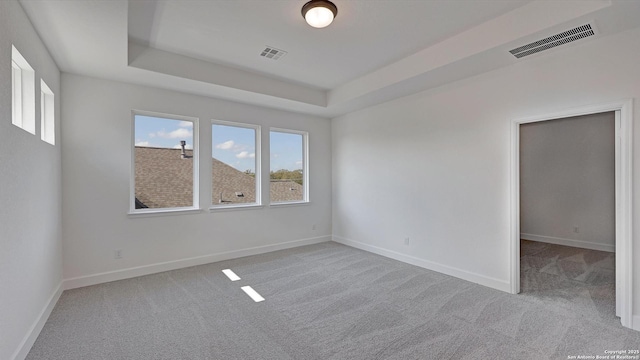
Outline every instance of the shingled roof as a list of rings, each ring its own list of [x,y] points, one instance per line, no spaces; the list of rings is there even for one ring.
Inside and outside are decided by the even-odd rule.
[[[185,150],[185,159],[181,155],[181,149],[143,147],[135,146],[135,186],[136,208],[161,208],[190,207],[193,203],[193,150]],[[212,157],[212,204],[221,204],[255,203],[255,178],[251,175],[244,173]],[[293,181],[276,181],[270,183],[271,202],[276,202],[302,200],[303,194],[303,186]]]

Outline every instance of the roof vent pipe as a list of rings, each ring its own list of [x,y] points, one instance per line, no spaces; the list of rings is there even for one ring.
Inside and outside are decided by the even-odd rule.
[[[181,142],[180,140],[181,150],[181,158],[184,159],[186,158],[186,150],[185,152],[186,141],[182,140]]]

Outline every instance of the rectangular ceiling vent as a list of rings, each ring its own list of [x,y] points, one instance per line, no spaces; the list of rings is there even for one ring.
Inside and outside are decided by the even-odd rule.
[[[509,51],[513,55],[517,58],[521,58],[530,55],[556,47],[562,45],[581,39],[596,35],[595,34],[595,28],[590,24],[586,24],[540,40],[519,47]]]
[[[273,47],[269,46],[268,46],[261,52],[260,56],[270,59],[275,60],[277,60],[287,54],[287,52],[283,50],[277,49]]]

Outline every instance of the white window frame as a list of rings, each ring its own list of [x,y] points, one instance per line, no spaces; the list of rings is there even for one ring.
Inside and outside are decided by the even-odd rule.
[[[302,135],[303,145],[302,143],[303,181],[303,200],[276,202],[270,201],[270,206],[279,206],[307,204],[310,202],[309,195],[309,135],[307,131],[303,131],[271,127],[273,128],[269,128],[269,141],[271,132],[275,132]],[[271,156],[271,143],[269,143],[269,160]],[[269,175],[271,172],[271,167],[269,163]],[[269,195],[271,189],[269,184]],[[269,176],[269,182],[271,181]]]
[[[36,131],[35,120],[35,71],[29,64],[19,51],[12,44],[12,124],[30,133],[35,135]]]
[[[211,119],[210,131],[213,131],[213,126],[218,125],[251,129],[255,130],[255,187],[256,185],[255,194],[256,194],[254,203],[224,204],[215,204],[213,201],[213,193],[211,199],[210,210],[233,209],[262,207],[262,181],[261,140],[261,126],[253,124],[226,121]],[[213,150],[214,142],[212,136],[210,154]],[[212,177],[210,186],[212,187],[213,183],[213,177]]]
[[[195,117],[146,111],[142,110],[132,110],[131,115],[131,143],[130,148],[131,152],[130,185],[129,215],[138,216],[146,216],[161,215],[175,213],[200,212],[199,197],[199,171],[200,167],[199,154],[199,119]],[[192,159],[193,163],[193,201],[192,206],[171,208],[139,209],[135,209],[135,120],[136,116],[145,116],[161,118],[171,120],[188,121],[193,123],[193,155]]]
[[[55,99],[54,94],[47,84],[41,78],[40,88],[41,86],[41,139],[50,144],[55,146]]]

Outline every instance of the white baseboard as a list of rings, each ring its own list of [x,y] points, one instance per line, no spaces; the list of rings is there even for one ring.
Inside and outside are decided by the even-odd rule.
[[[542,242],[560,245],[583,248],[587,249],[610,252],[615,252],[615,245],[602,244],[578,240],[561,238],[546,236],[522,233],[520,235],[520,239]]]
[[[66,279],[64,281],[64,289],[66,290],[136,277],[167,271],[237,258],[302,246],[331,241],[331,235],[298,240],[269,245],[250,248],[183,259],[135,267],[90,275]]]
[[[10,359],[14,360],[24,360],[28,354],[39,335],[63,291],[63,284],[61,281],[55,290],[38,316],[36,320],[32,325],[15,352]]]
[[[408,255],[371,245],[334,235],[333,241],[390,258],[427,269],[448,275],[506,292],[510,292],[510,282],[481,275],[464,270]]]

